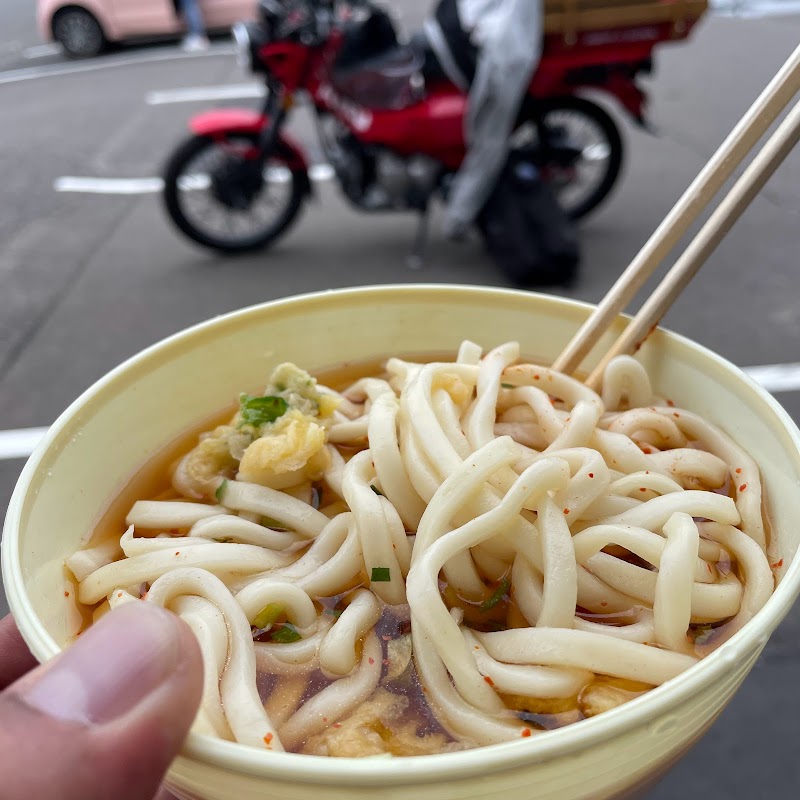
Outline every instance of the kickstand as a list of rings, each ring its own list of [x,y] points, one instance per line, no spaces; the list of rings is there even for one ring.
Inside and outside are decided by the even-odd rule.
[[[428,206],[421,209],[413,247],[411,252],[407,258],[407,265],[410,270],[421,270],[425,265],[425,258],[429,236],[429,219]]]

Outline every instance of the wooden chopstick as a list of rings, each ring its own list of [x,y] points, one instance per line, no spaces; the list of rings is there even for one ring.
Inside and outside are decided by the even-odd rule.
[[[625,308],[733,173],[746,156],[800,89],[800,47],[798,47],[733,130],[612,287],[592,314],[581,327],[553,364],[555,369],[568,374],[574,373],[605,331]]]
[[[589,387],[596,388],[600,385],[605,367],[614,356],[637,351],[681,292],[691,280],[776,170],[800,140],[800,102],[798,102],[732,188],[656,289],[590,375],[586,382]]]

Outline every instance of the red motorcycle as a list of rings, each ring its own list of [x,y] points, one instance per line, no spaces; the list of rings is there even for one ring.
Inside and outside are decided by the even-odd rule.
[[[422,220],[414,252],[419,258],[425,237],[425,213],[434,195],[446,198],[449,182],[464,158],[463,121],[467,97],[449,81],[422,34],[402,45],[388,14],[368,0],[261,0],[257,22],[239,24],[233,29],[241,62],[265,79],[267,90],[263,111],[221,109],[198,115],[189,122],[193,136],[179,146],[166,165],[164,199],[169,216],[184,234],[204,246],[229,253],[249,251],[271,244],[289,228],[312,191],[309,159],[284,126],[300,94],[313,103],[321,147],[346,198],[362,211],[407,209],[419,212]],[[668,21],[581,32],[574,37],[546,34],[543,56],[522,107],[511,147],[527,147],[543,177],[551,183],[563,208],[574,220],[588,214],[607,197],[620,175],[624,146],[616,123],[600,105],[577,94],[586,89],[602,90],[618,100],[637,122],[644,124],[645,96],[635,83],[636,76],[650,71],[652,51],[657,42],[685,37],[698,14],[678,24]],[[680,0],[681,5],[705,5],[701,0]]]

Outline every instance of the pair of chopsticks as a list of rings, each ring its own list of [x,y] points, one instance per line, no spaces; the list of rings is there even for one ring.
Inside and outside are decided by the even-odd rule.
[[[575,372],[600,338],[677,243],[772,124],[800,90],[800,47],[798,47],[713,156],[553,364],[556,370],[569,374]],[[586,380],[587,386],[598,389],[606,366],[614,356],[636,352],[660,321],[669,308],[800,139],[800,102],[798,102],[768,140],[655,290]]]

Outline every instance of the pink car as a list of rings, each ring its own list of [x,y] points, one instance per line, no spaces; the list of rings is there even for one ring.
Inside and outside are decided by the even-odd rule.
[[[131,38],[182,34],[185,30],[182,19],[176,10],[177,0],[37,0],[37,15],[40,34],[45,41],[55,40],[61,44],[68,55],[74,57],[89,57],[99,54],[108,43]],[[257,0],[198,0],[206,26],[209,30],[230,28],[236,21],[253,19]]]

